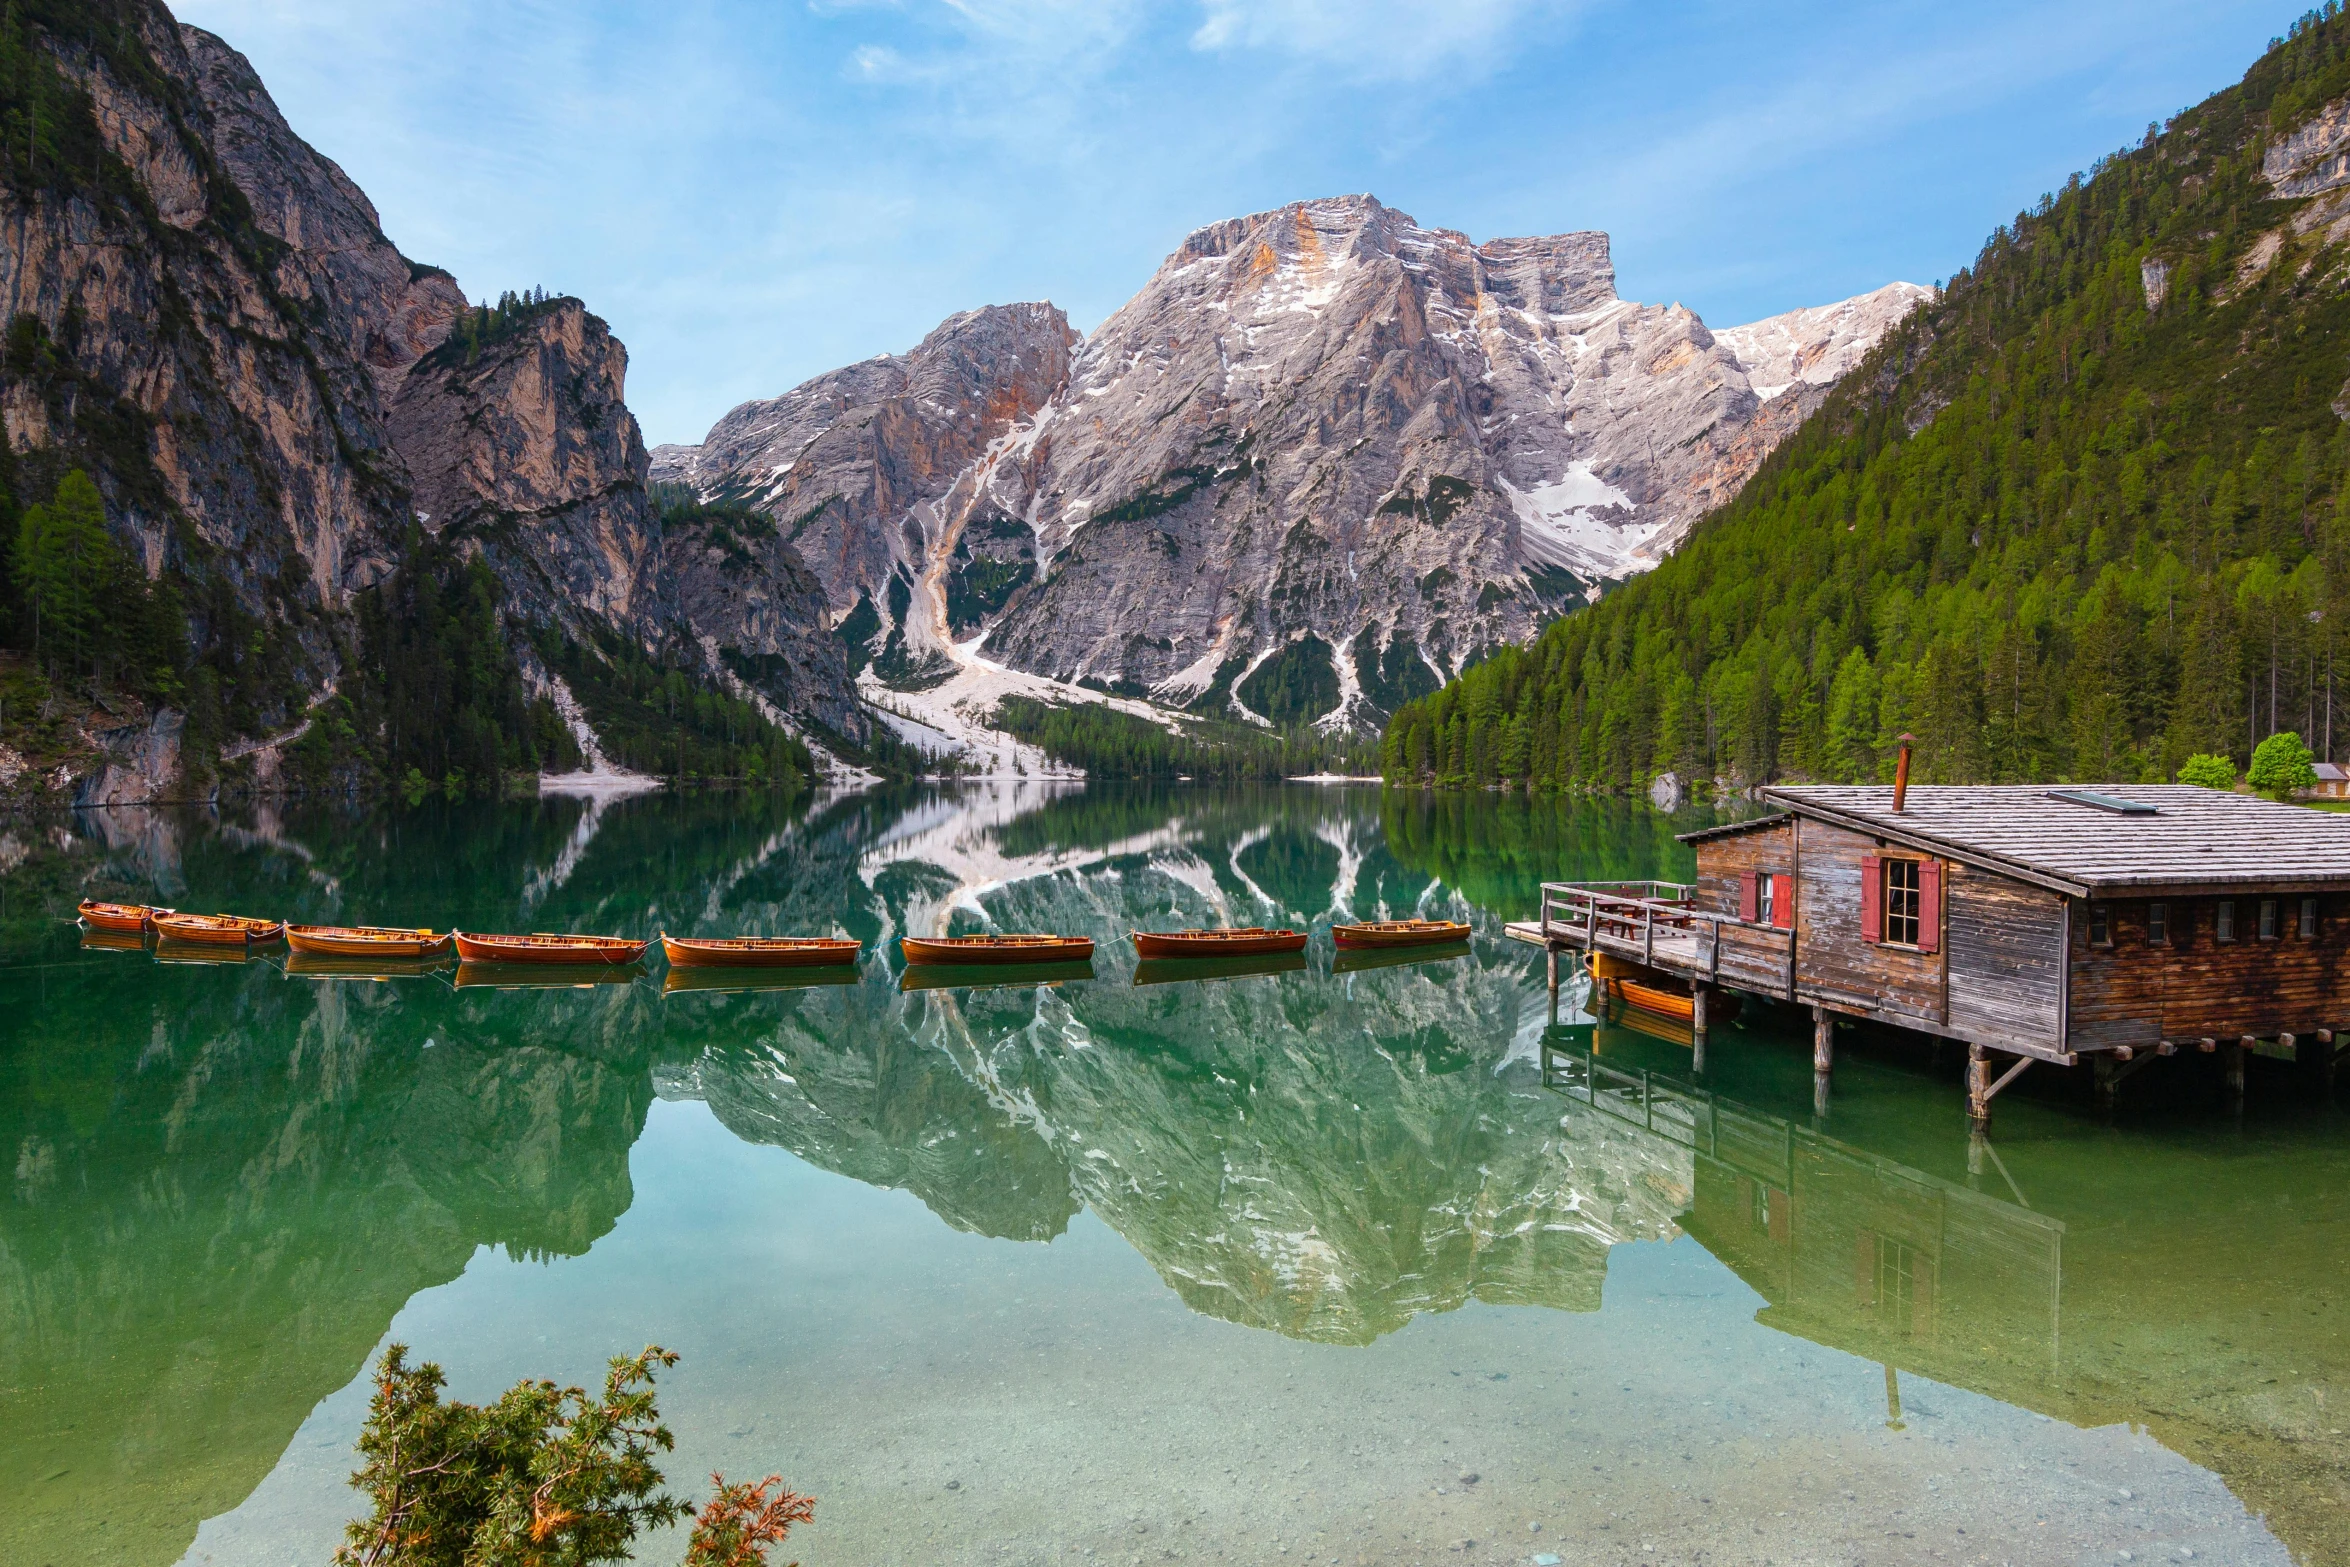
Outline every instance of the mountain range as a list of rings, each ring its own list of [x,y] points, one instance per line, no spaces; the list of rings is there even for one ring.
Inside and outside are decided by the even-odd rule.
[[[1049,304],[994,307],[951,317],[907,355],[879,357],[730,411],[699,445],[656,448],[654,476],[772,516],[822,581],[829,611],[870,683],[917,693],[983,659],[1057,681],[1226,716],[1375,724],[1400,702],[1664,557],[1704,512],[1728,498],[1866,350],[1929,292],[1908,284],[1714,333],[1689,309],[1621,300],[1604,233],[1476,242],[1351,195],[1216,223],[1191,234],[1136,296],[1082,340]]]
[[[1656,563],[1747,477],[1924,291],[1908,284],[1714,333],[1691,310],[1619,299],[1606,234],[1472,241],[1357,196],[1298,203],[1193,232],[1131,301],[1083,337],[1047,302],[961,312],[905,354],[879,356],[729,412],[699,445],[647,451],[625,397],[627,350],[581,300],[526,289],[475,305],[447,272],[401,254],[363,191],[289,127],[245,57],[149,0],[44,1],[9,12],[0,64],[32,90],[0,116],[0,306],[10,323],[0,374],[6,528],[86,472],[139,611],[110,617],[33,566],[0,570],[11,643],[36,657],[48,687],[0,672],[0,700],[46,724],[0,737],[0,788],[124,800],[287,779],[352,788],[369,770],[486,775],[585,752],[683,772],[769,754],[739,724],[788,726],[845,758],[871,760],[877,707],[939,745],[988,740],[1001,696],[1115,703],[1161,725],[1180,715],[1363,731],[1481,658]],[[431,606],[467,602],[468,570],[486,570],[502,652]],[[403,607],[388,620],[361,612],[370,593]]]

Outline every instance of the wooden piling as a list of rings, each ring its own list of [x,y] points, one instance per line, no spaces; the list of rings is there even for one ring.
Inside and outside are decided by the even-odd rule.
[[[1834,1049],[1833,1016],[1823,1005],[1814,1005],[1814,1074],[1825,1077],[1832,1072]]]
[[[1970,1118],[1980,1127],[1987,1129],[1990,1117],[1990,1087],[1988,1053],[1982,1043],[1970,1042],[1968,1046],[1968,1060],[1966,1079]]]

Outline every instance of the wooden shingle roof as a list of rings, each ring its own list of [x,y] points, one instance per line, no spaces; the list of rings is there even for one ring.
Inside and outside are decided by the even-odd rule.
[[[2110,799],[2109,807],[2063,797],[2063,786],[1911,786],[1901,815],[1893,814],[1890,786],[1814,786],[1767,787],[1765,799],[1787,810],[2027,880],[2076,897],[2141,892],[2350,886],[2350,818],[2191,785],[2088,785],[2070,792]],[[2153,810],[2122,811],[2123,801]]]

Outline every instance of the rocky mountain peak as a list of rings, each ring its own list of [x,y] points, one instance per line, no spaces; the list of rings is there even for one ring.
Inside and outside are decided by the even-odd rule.
[[[1693,311],[1620,299],[1607,234],[1589,231],[1474,241],[1358,194],[1323,198],[1209,224],[1189,233],[1134,296],[1078,345],[1055,310],[1019,305],[952,317],[910,354],[870,360],[728,413],[700,445],[657,451],[654,474],[763,509],[799,544],[870,677],[915,694],[983,660],[1052,679],[1265,722],[1373,723],[1403,700],[1661,558],[1704,512],[1733,495],[1769,451],[1922,291],[1902,285],[1715,334]]]

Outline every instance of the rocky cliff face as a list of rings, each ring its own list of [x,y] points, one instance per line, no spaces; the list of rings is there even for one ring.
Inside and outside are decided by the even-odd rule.
[[[1010,422],[950,476],[935,440],[916,447],[873,411],[897,385],[896,361],[873,361],[728,415],[699,448],[664,448],[659,468],[706,493],[747,497],[822,543],[808,552],[837,614],[868,600],[852,629],[884,656],[883,677],[917,685],[955,666],[957,645],[984,631],[986,656],[1043,675],[1245,716],[1371,721],[1467,662],[1663,557],[1701,514],[1730,497],[1839,376],[1926,291],[1905,284],[1714,334],[1693,312],[1618,299],[1604,233],[1473,242],[1357,196],[1301,204],[1200,229],[1068,360],[1065,385],[1025,412],[1053,358],[988,342],[970,370]],[[921,482],[871,482],[895,461]],[[907,362],[975,320],[956,317]],[[983,401],[979,384],[964,380],[963,406]]]
[[[758,690],[778,713],[812,716],[832,732],[862,741],[869,732],[838,642],[824,634],[825,602],[817,580],[772,525],[753,535],[707,515],[665,525],[648,492],[648,454],[625,400],[626,349],[578,300],[556,299],[502,338],[472,352],[454,339],[417,361],[398,383],[390,415],[393,442],[413,479],[417,515],[431,530],[479,549],[498,574],[514,619],[586,636],[603,627],[697,659],[707,678]]]
[[[905,355],[884,355],[814,379],[781,397],[743,404],[722,418],[699,446],[664,446],[653,453],[656,480],[687,483],[706,498],[751,504],[775,518],[785,538],[817,572],[835,616],[847,616],[863,600],[872,604],[875,628],[903,623],[930,544],[948,533],[937,504],[1010,431],[1037,412],[1066,379],[1077,338],[1062,312],[1047,304],[1018,304],[973,310],[948,319]],[[983,587],[998,607],[1016,584],[1007,581]]]
[[[12,160],[0,197],[0,309],[11,321],[10,351],[0,372],[0,412],[13,450],[29,461],[88,467],[106,492],[112,525],[155,572],[168,561],[229,585],[244,610],[302,624],[386,571],[404,488],[384,434],[372,356],[395,364],[454,302],[454,288],[411,267],[383,237],[365,200],[332,165],[292,138],[242,59],[205,33],[180,29],[158,5],[96,6],[75,35],[31,32],[37,67],[50,62],[86,96],[94,147],[85,172]],[[310,634],[302,644],[318,673],[332,656],[326,637]]]
[[[418,362],[399,382],[391,407],[391,437],[413,480],[416,515],[434,532],[471,541],[486,553],[522,618],[563,623],[586,617],[616,626],[640,622],[651,606],[658,531],[645,487],[647,458],[638,427],[624,403],[626,352],[604,323],[575,300],[559,299],[503,339],[470,356],[454,341]]]
[[[716,551],[706,526],[670,543],[646,494],[647,454],[624,399],[625,349],[578,301],[558,301],[495,342],[460,349],[449,337],[468,302],[452,278],[400,255],[356,184],[291,131],[243,55],[146,0],[106,0],[53,32],[24,28],[36,67],[57,66],[67,144],[86,111],[87,158],[0,162],[0,307],[12,325],[0,372],[0,413],[14,458],[34,475],[83,466],[100,482],[112,527],[154,574],[174,566],[198,582],[224,582],[241,611],[294,629],[301,669],[291,691],[333,678],[352,595],[389,574],[413,518],[457,531],[499,571],[511,619],[689,648],[712,681],[753,685],[782,713],[805,713],[855,740],[868,731],[813,579],[782,540]],[[298,719],[295,694],[264,725]]]

